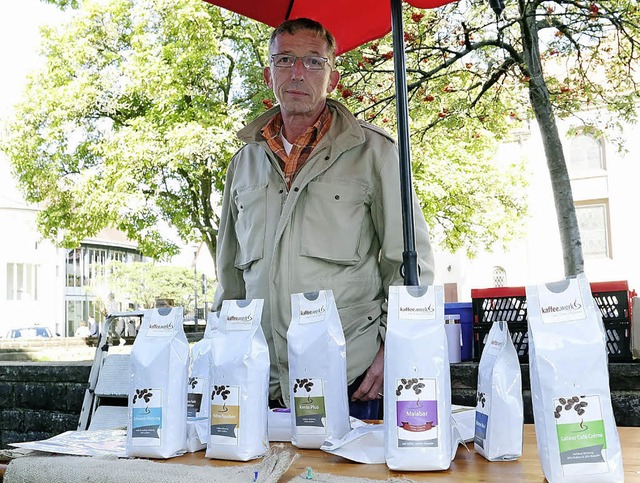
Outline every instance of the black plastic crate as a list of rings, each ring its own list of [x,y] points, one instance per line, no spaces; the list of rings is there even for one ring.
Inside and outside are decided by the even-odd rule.
[[[509,323],[522,322],[526,325],[527,319],[525,287],[499,287],[501,288],[483,289],[472,289],[472,307],[474,319],[474,324],[488,324],[489,326],[495,321],[505,321]]]
[[[609,361],[616,362],[623,362],[631,360],[630,344],[630,327],[629,322],[604,322],[606,337],[606,345]],[[510,335],[521,363],[528,363],[528,330],[527,323],[513,323],[508,325]],[[486,342],[491,325],[474,325],[474,360],[479,361]]]
[[[527,308],[525,287],[498,287],[492,288],[471,290],[474,325],[474,360],[478,362],[490,328],[494,321],[507,321],[513,342],[521,362],[528,362]],[[601,312],[607,338],[606,343],[610,361],[631,361],[630,342],[630,328],[632,301],[637,292],[629,290],[627,281],[614,281],[612,282],[595,282],[590,284],[594,300]]]
[[[520,361],[524,363],[528,363],[528,328],[526,322],[516,322],[514,323],[509,323],[508,326],[509,332]],[[483,349],[484,349],[491,326],[491,324],[474,325],[474,361],[479,361]]]
[[[627,322],[631,320],[632,297],[636,295],[634,291],[629,291],[627,282],[601,282],[601,283],[591,283],[592,295],[602,314],[603,321],[623,321]]]
[[[607,352],[609,356],[609,360],[615,362],[622,362],[631,361],[632,357],[630,349],[630,322],[617,322],[604,322],[606,337]]]
[[[471,289],[473,315],[475,324],[490,324],[495,321],[520,322],[527,322],[527,312],[525,287],[496,287],[498,288],[476,289]],[[627,281],[615,281],[611,282],[595,282],[590,284],[594,300],[601,311],[604,322],[612,321],[629,322],[631,318],[632,297],[636,295],[635,291],[629,291]]]

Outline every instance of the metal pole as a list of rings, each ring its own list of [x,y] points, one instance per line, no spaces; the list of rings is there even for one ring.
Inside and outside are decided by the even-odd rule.
[[[198,249],[196,246],[194,249],[194,262],[193,260],[194,268],[194,332],[198,332],[198,325],[197,302],[198,284],[197,275],[197,257]]]
[[[393,41],[397,115],[400,170],[401,204],[402,208],[404,246],[402,273],[405,285],[410,286],[419,285],[417,265],[417,253],[415,249],[415,242],[414,219],[412,196],[411,165],[409,134],[408,99],[407,90],[404,41],[404,31],[402,13],[402,0],[391,0],[392,37]]]

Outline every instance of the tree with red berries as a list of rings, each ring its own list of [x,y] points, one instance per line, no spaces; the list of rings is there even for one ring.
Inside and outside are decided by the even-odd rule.
[[[614,121],[635,121],[639,98],[637,85],[640,50],[640,6],[633,0],[588,1],[580,0],[507,0],[503,12],[499,1],[492,5],[486,0],[460,0],[436,11],[424,11],[405,8],[405,33],[414,171],[417,189],[422,192],[425,212],[432,206],[443,206],[440,202],[452,188],[435,174],[446,172],[440,167],[455,164],[454,173],[478,164],[468,158],[458,164],[451,154],[452,144],[462,143],[472,151],[488,137],[496,141],[506,140],[519,122],[535,118],[540,129],[553,188],[564,259],[565,275],[583,272],[584,263],[570,180],[556,123],[557,118],[577,117],[586,110],[615,112]],[[343,88],[348,89],[350,106],[366,118],[387,126],[394,124],[383,120],[393,118],[394,88],[391,81],[390,40],[371,42],[367,47],[343,57]],[[612,131],[611,118],[589,126],[604,135]],[[426,215],[443,216],[453,220],[456,213],[437,212]],[[462,198],[450,200],[458,204]]]

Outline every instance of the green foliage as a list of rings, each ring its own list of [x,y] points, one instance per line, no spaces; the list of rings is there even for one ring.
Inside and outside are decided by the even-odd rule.
[[[405,8],[405,35],[412,163],[414,186],[437,245],[452,252],[462,249],[472,258],[480,250],[490,250],[522,235],[523,219],[527,214],[526,195],[526,180],[523,160],[515,159],[506,164],[500,161],[496,154],[499,141],[509,141],[510,132],[522,125],[522,93],[496,85],[480,96],[487,75],[484,71],[489,61],[481,50],[466,59],[455,51],[461,47],[454,32],[456,15],[453,7],[449,13]],[[393,132],[396,126],[395,90],[393,68],[393,48],[389,36],[343,56],[340,63],[343,75],[336,95],[362,118]]]
[[[84,237],[93,236],[106,226],[116,227],[137,242],[143,254],[159,259],[176,253],[178,247],[159,227],[171,225],[184,242],[205,241],[211,253],[215,251],[217,217],[211,194],[222,189],[227,162],[240,145],[235,136],[251,109],[262,58],[265,29],[247,29],[247,20],[224,13],[201,0],[110,0],[84,2],[67,26],[43,31],[44,68],[32,74],[24,95],[7,127],[1,147],[10,158],[16,178],[28,201],[40,204],[38,223],[41,234],[62,246],[75,248]]]
[[[640,8],[635,1],[615,0],[604,2],[563,0],[506,2],[506,10],[498,21],[486,0],[461,0],[436,10],[418,10],[405,5],[404,17],[407,75],[414,177],[423,208],[441,244],[452,251],[465,247],[471,256],[480,248],[490,249],[495,242],[506,242],[518,235],[527,206],[523,198],[526,186],[522,159],[501,165],[495,158],[496,143],[509,141],[512,131],[524,128],[524,122],[537,117],[545,139],[555,138],[555,146],[561,146],[553,120],[541,119],[540,113],[549,112],[561,118],[572,118],[577,126],[599,123],[598,131],[611,136],[617,121],[635,121],[639,95],[637,70],[640,41]],[[395,127],[392,38],[388,36],[341,57],[342,81],[336,94],[365,119],[391,130]],[[549,165],[566,172],[562,150],[545,147]],[[590,113],[589,122],[580,116],[583,112],[597,110],[614,112],[613,122]],[[566,251],[579,244],[579,234],[575,229],[563,244]],[[575,218],[575,213],[562,213],[558,224]],[[557,185],[569,185],[568,177]],[[573,207],[571,199],[562,205]],[[570,186],[563,193],[571,193]]]
[[[128,263],[112,261],[103,268],[101,273],[96,279],[94,287],[87,287],[89,291],[104,292],[103,287],[108,287],[108,291],[114,293],[116,300],[129,302],[143,308],[153,308],[157,299],[172,299],[176,305],[192,309],[196,286],[193,270],[184,267],[168,266],[153,263],[141,262]],[[197,283],[199,305],[202,305],[205,300],[201,292],[200,278]],[[208,303],[212,301],[212,289],[207,298]]]
[[[62,9],[71,8],[75,9],[80,7],[80,0],[42,0],[43,4],[44,3],[55,5]]]

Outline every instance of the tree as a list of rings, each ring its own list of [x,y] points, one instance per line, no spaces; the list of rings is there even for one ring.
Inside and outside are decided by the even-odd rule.
[[[247,20],[222,14],[220,10],[198,0],[111,0],[107,1],[85,1],[69,23],[59,30],[44,29],[42,49],[47,65],[30,77],[24,96],[8,126],[2,147],[9,157],[19,184],[28,201],[41,204],[37,222],[41,233],[59,245],[71,247],[108,226],[117,227],[138,243],[140,251],[149,256],[160,258],[177,252],[177,244],[163,234],[162,226],[171,225],[185,243],[203,240],[214,254],[217,218],[212,196],[222,189],[226,165],[239,144],[234,134],[255,107],[250,101],[262,75],[254,67],[264,64],[264,29],[247,28]],[[54,0],[64,7],[74,2]]]
[[[262,79],[262,66],[266,65],[266,43],[270,29],[197,0],[85,0],[71,22],[59,31],[45,29],[43,51],[48,64],[33,75],[0,146],[9,157],[19,184],[29,202],[40,203],[39,231],[59,245],[71,247],[108,226],[117,227],[138,243],[143,254],[157,258],[175,253],[176,245],[162,235],[161,223],[174,227],[184,242],[204,240],[213,256],[217,230],[216,197],[222,190],[227,162],[239,145],[234,131],[274,103]],[[520,218],[525,215],[523,167],[517,160],[505,167],[490,162],[497,140],[490,129],[505,131],[506,122],[489,123],[481,118],[501,112],[501,108],[487,105],[485,114],[470,116],[466,123],[447,115],[436,126],[445,128],[430,136],[414,135],[414,169],[416,190],[437,243],[451,250],[464,249],[471,255],[519,235]],[[425,127],[424,112],[416,108],[412,113],[416,127]],[[355,99],[342,85],[336,96],[349,103]],[[384,127],[392,130],[394,115],[375,119]],[[46,0],[64,7],[76,5],[75,0]],[[344,68],[360,54],[351,53],[341,62]],[[424,93],[425,106],[430,105],[424,88],[413,93]],[[370,102],[382,106],[388,100],[381,98]],[[366,109],[358,115],[368,118]]]
[[[445,133],[474,145],[473,137],[487,132],[501,140],[521,121],[535,117],[540,129],[553,189],[563,252],[565,274],[569,276],[583,271],[584,262],[570,181],[555,117],[579,117],[581,112],[601,108],[614,112],[620,121],[634,120],[638,101],[637,72],[640,41],[640,9],[635,1],[617,0],[602,2],[579,0],[516,0],[509,2],[501,18],[493,15],[486,0],[460,0],[436,12],[406,9],[405,35],[413,125],[412,138],[419,150],[427,149]],[[388,80],[392,52],[386,38],[383,42],[375,42],[346,59],[343,91],[351,101],[352,106],[369,118],[378,119],[388,116],[388,104],[392,97]],[[610,126],[605,127],[587,126],[604,134]]]
[[[194,302],[194,282],[193,271],[184,267],[168,266],[145,262],[137,262],[129,263],[112,261],[102,268],[102,272],[96,279],[94,286],[86,288],[97,293],[113,292],[119,301],[126,301],[142,308],[155,308],[156,299],[172,299],[176,305],[191,309]],[[198,299],[203,303],[205,299]],[[200,290],[200,284],[196,289]],[[212,302],[211,296],[208,301]]]

